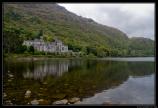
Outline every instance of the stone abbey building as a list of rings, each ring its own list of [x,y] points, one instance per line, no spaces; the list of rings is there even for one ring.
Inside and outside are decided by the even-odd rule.
[[[64,45],[61,40],[55,39],[55,41],[53,42],[44,42],[43,38],[41,37],[40,39],[30,40],[25,41],[24,40],[23,45],[29,46],[33,46],[35,50],[36,49],[38,51],[49,52],[53,53],[54,52],[68,52],[68,46]]]

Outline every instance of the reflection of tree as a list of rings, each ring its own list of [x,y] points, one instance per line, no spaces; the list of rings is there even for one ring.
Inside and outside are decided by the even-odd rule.
[[[120,85],[122,83],[127,80],[129,75],[136,76],[142,76],[152,74],[154,71],[154,62],[121,62],[117,61],[89,60],[79,60],[75,59],[77,60],[50,60],[40,61],[29,63],[31,62],[17,63],[19,62],[11,63],[7,63],[5,66],[5,71],[10,70],[15,73],[15,79],[17,79],[12,82],[12,84],[6,83],[5,91],[9,92],[11,97],[12,97],[16,98],[17,102],[17,104],[24,104],[24,102],[22,101],[24,97],[24,93],[28,88],[35,93],[35,97],[38,96],[38,93],[42,91],[39,88],[41,87],[41,85],[38,81],[34,80],[30,80],[29,78],[37,79],[41,79],[48,83],[43,87],[47,88],[47,91],[43,91],[42,92],[45,98],[46,96],[48,100],[53,100],[56,96],[54,95],[63,94],[68,98],[69,97],[81,97],[90,96],[94,94],[103,90],[111,88],[111,87]],[[61,76],[56,78],[49,75],[59,76]],[[27,78],[29,79],[23,79],[22,75]]]
[[[62,94],[63,92],[68,95],[68,97],[78,96],[83,97],[87,95],[92,95],[97,91],[101,91],[101,90],[110,88],[114,86],[118,86],[119,85],[128,79],[128,76],[132,73],[130,72],[136,73],[139,71],[139,73],[137,74],[134,75],[140,75],[138,74],[141,73],[141,75],[151,74],[154,72],[153,68],[153,64],[149,62],[150,63],[145,64],[142,62],[143,63],[133,62],[123,62],[105,61],[88,61],[81,65],[83,66],[87,66],[87,68],[79,69],[74,69],[69,73],[64,75],[58,79],[51,79],[53,80],[49,79],[49,82],[56,82],[49,85],[49,87],[51,90],[50,92],[57,92],[52,90],[52,86],[56,88],[62,88],[61,90]],[[142,66],[146,66],[145,69],[141,70],[138,69],[141,69],[138,67],[144,67]],[[65,87],[62,82],[65,82],[63,83],[67,85]],[[71,94],[69,93],[71,90]],[[147,66],[150,65],[149,67]],[[140,71],[145,71],[143,72]]]
[[[140,76],[149,75],[155,72],[154,66],[154,62],[135,62],[137,63],[133,62],[129,62],[128,64],[128,68],[130,71],[130,73],[129,74],[133,76]]]
[[[84,60],[79,59],[73,60],[74,59],[70,60],[69,61],[69,71],[73,70],[74,69],[79,69],[83,68],[84,63],[83,65],[84,61]]]

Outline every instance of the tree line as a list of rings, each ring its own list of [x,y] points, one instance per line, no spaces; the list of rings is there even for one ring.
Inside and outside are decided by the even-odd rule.
[[[9,54],[7,53],[25,54],[27,53],[32,54],[40,55],[41,54],[45,54],[44,52],[40,52],[35,50],[33,47],[34,46],[26,47],[28,46],[23,46],[22,44],[24,40],[32,40],[36,38],[40,38],[40,36],[44,35],[42,29],[35,33],[37,34],[29,32],[24,30],[25,29],[19,28],[5,28],[3,32],[3,52]],[[88,55],[98,57],[117,56],[115,57],[126,56],[148,56],[153,55],[153,51],[148,49],[147,50],[143,49],[134,49],[133,47],[129,47],[125,49],[110,48],[103,45],[101,46],[102,45],[95,46],[97,45],[89,46],[84,46],[72,43],[73,42],[67,42],[68,48],[68,49],[73,51],[79,53],[79,55],[84,56]],[[49,36],[45,38],[46,42],[48,37],[49,40],[51,36]]]

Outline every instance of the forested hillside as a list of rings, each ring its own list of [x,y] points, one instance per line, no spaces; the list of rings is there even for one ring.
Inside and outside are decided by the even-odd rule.
[[[64,42],[64,44],[68,45],[69,49],[75,51],[73,52],[78,52],[82,55],[91,55],[99,57],[114,56],[154,56],[154,41],[146,38],[130,38],[124,33],[116,28],[110,27],[100,24],[96,23],[93,19],[84,18],[68,11],[63,7],[56,4],[4,4],[3,7],[3,47],[4,53],[24,53],[25,49],[22,45],[23,40],[28,40],[38,38],[42,35],[46,41],[52,41],[56,37]]]

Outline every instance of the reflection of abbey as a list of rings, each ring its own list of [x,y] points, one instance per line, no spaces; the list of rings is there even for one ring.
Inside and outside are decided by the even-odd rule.
[[[41,64],[42,63],[39,63],[35,64],[33,70],[28,68],[27,69],[25,73],[23,73],[24,78],[30,78],[43,80],[45,76],[46,77],[48,75],[52,75],[58,77],[63,75],[63,73],[68,72],[71,68],[76,66],[80,66],[82,62],[80,60],[76,61],[74,60],[68,61],[70,60],[63,60],[65,61],[50,62],[47,61]]]
[[[56,38],[54,42],[44,42],[43,38],[40,39],[30,40],[28,40],[23,42],[23,45],[29,46],[33,46],[35,50],[36,48],[37,51],[52,52],[68,52],[68,46],[67,46],[62,43],[63,42],[59,40],[57,39]]]
[[[69,65],[68,61],[65,61],[61,62],[49,64],[48,62],[46,62],[43,64],[36,66],[35,66],[34,70],[30,70],[28,69],[26,73],[22,74],[24,75],[24,78],[30,78],[39,79],[43,80],[44,77],[48,75],[61,76],[64,72],[68,72],[68,65]]]

